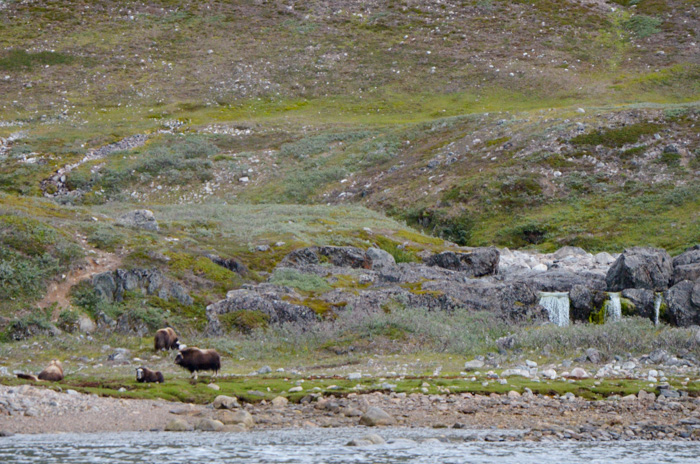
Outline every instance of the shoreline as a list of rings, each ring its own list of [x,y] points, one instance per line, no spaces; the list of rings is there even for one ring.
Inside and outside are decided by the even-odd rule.
[[[510,392],[506,394],[474,395],[469,393],[437,395],[417,393],[351,393],[345,397],[325,396],[304,399],[299,403],[289,403],[284,399],[239,404],[232,398],[204,405],[141,399],[121,399],[80,393],[70,390],[64,393],[30,385],[0,386],[0,434],[80,433],[103,432],[208,430],[239,433],[290,428],[348,427],[369,433],[381,434],[382,426],[370,427],[361,424],[370,409],[378,408],[386,412],[390,419],[380,423],[384,426],[489,431],[484,437],[475,436],[474,440],[511,441],[574,440],[581,441],[648,440],[700,441],[700,398],[685,397],[669,398],[644,392],[620,398],[592,401],[569,394],[558,397]]]

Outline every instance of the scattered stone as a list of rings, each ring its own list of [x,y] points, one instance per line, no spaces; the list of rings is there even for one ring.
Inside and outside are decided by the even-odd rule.
[[[151,231],[159,231],[159,226],[152,211],[143,209],[145,210],[135,210],[123,215],[119,219],[120,223],[126,226],[139,228]]]
[[[601,362],[601,356],[598,350],[594,348],[588,348],[586,351],[586,358],[592,363],[597,364]]]
[[[191,430],[191,427],[185,420],[178,418],[169,421],[166,425],[164,429],[166,431],[179,432]]]
[[[274,398],[271,402],[274,408],[284,408],[289,402],[287,398],[285,397],[279,396]]]
[[[569,377],[575,378],[578,379],[582,379],[589,378],[590,374],[583,369],[578,367],[573,369],[569,375]]]
[[[203,419],[195,426],[196,430],[203,431],[211,431],[218,432],[224,430],[224,424],[218,420],[208,419]]]
[[[214,409],[235,409],[240,408],[237,398],[229,396],[223,395],[218,395],[215,399],[212,405]]]
[[[479,369],[483,367],[485,363],[481,360],[473,359],[475,360],[467,361],[464,366],[465,370],[469,371]]]
[[[373,426],[392,425],[395,423],[395,419],[383,410],[377,407],[369,407],[360,419],[360,425]]]

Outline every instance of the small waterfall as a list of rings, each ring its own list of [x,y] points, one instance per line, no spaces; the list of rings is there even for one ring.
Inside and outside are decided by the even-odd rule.
[[[547,310],[550,321],[560,327],[569,326],[569,297],[567,292],[542,292],[540,295],[540,299],[539,304]]]
[[[663,302],[663,293],[656,293],[655,295],[654,306],[654,324],[657,325],[659,324],[659,315],[661,306]]]
[[[622,313],[621,306],[620,293],[609,293],[609,300],[605,302],[605,322],[616,322],[621,320]]]

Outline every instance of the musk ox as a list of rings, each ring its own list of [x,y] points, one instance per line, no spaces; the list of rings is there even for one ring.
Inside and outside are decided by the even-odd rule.
[[[156,333],[154,339],[154,351],[164,350],[179,349],[180,345],[178,339],[178,337],[173,329],[169,327],[163,329],[159,329]]]
[[[214,376],[216,376],[221,367],[220,356],[216,350],[212,349],[208,349],[202,350],[196,347],[186,347],[188,348],[181,349],[176,357],[174,363],[190,371],[193,379],[197,380],[197,371],[204,371],[209,370],[214,371]]]
[[[153,371],[143,366],[136,369],[136,378],[137,382],[142,383],[163,383],[164,379],[163,374],[159,371]]]
[[[29,374],[24,374],[20,373],[16,375],[18,378],[35,381],[39,380],[50,381],[61,381],[64,377],[62,364],[58,359],[53,359],[46,368],[42,370],[38,376],[36,376]]]

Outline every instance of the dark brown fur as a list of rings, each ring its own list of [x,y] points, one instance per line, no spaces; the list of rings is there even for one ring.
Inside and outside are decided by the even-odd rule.
[[[136,378],[137,382],[144,383],[163,383],[164,379],[163,374],[159,371],[153,371],[145,367],[140,367],[136,369]]]
[[[188,347],[179,351],[174,363],[190,371],[196,379],[196,372],[210,370],[217,374],[221,366],[220,355],[215,349],[208,349],[202,350],[195,347]]]
[[[154,339],[154,351],[165,350],[178,349],[179,345],[178,336],[172,328],[168,327],[163,329],[159,329],[156,333]]]

